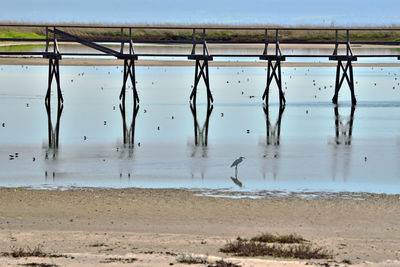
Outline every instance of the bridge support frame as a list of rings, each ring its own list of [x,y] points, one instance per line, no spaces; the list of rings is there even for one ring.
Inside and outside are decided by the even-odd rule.
[[[351,99],[352,105],[356,105],[357,101],[355,96],[354,81],[353,68],[352,61],[356,61],[358,57],[352,56],[338,56],[334,57],[330,57],[331,61],[332,59],[337,60],[336,74],[335,87],[335,92],[332,101],[333,105],[338,103],[338,98],[339,92],[343,84],[343,83],[345,79],[349,87],[351,94]],[[344,64],[343,62],[345,62],[345,66]]]
[[[195,76],[194,83],[192,91],[190,95],[190,100],[192,100],[194,104],[196,104],[197,90],[197,88],[201,78],[203,78],[204,82],[206,86],[207,96],[207,105],[210,106],[210,105],[214,100],[210,89],[209,74],[209,67],[208,69],[209,64],[209,60],[213,60],[211,56],[194,55],[194,56],[189,57],[189,59],[194,59],[196,60],[195,67]]]
[[[61,56],[57,53],[53,54],[50,54],[46,56],[49,60],[48,85],[48,86],[45,98],[45,104],[46,110],[48,117],[48,139],[49,147],[54,149],[58,148],[59,144],[59,128],[60,120],[63,109],[63,104],[64,100],[62,94],[60,83],[60,78],[59,61],[61,60]],[[51,117],[51,98],[52,84],[54,78],[57,86],[57,118],[56,123],[54,129]]]
[[[51,91],[53,78],[55,78],[57,86],[57,96],[58,106],[64,102],[61,90],[60,81],[59,61],[62,57],[59,55],[53,55],[48,57],[49,59],[49,64],[48,83],[48,87],[45,99],[46,105],[50,106],[51,98]]]
[[[265,104],[268,105],[269,103],[269,93],[271,84],[273,80],[275,80],[278,87],[279,93],[279,102],[281,106],[286,104],[286,101],[282,87],[282,83],[281,64],[282,61],[286,61],[284,56],[270,56],[266,55],[268,56],[263,56],[259,58],[262,59],[267,60],[267,76],[266,87],[263,94],[262,99],[265,100]]]
[[[129,77],[132,85],[133,94],[134,106],[136,107],[137,103],[139,103],[139,99],[138,94],[136,87],[135,65],[135,60],[137,60],[137,56],[134,56],[130,57],[124,58],[123,83],[120,95],[119,97],[123,104],[124,106],[125,104],[126,94],[126,90],[128,79]]]

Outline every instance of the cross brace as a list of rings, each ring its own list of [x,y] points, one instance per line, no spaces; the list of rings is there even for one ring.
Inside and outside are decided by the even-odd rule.
[[[197,89],[197,87],[201,78],[203,78],[204,81],[206,86],[207,94],[207,102],[208,106],[214,101],[213,98],[210,88],[209,82],[209,78],[208,59],[206,58],[202,59],[196,59],[195,72],[195,77],[193,89],[190,96],[190,100],[193,100],[193,103],[196,103]]]
[[[119,97],[122,101],[123,105],[125,105],[126,91],[126,87],[128,79],[129,77],[132,85],[133,95],[134,105],[136,106],[137,103],[139,103],[139,99],[136,87],[135,70],[135,59],[130,58],[128,59],[124,59],[124,68],[123,83],[120,95]]]
[[[346,66],[343,65],[343,60],[338,60],[336,71],[335,93],[332,99],[332,103],[337,104],[338,102],[338,95],[345,78],[347,82],[351,93],[351,95],[352,105],[356,105],[357,102],[356,99],[354,91],[354,82],[353,73],[352,60],[347,58],[346,62]]]
[[[266,86],[262,99],[265,100],[266,105],[268,105],[269,101],[269,91],[272,80],[276,79],[275,80],[279,90],[279,99],[280,105],[285,105],[286,101],[282,88],[282,84],[281,65],[281,61],[280,59],[276,59],[274,64],[272,63],[273,59],[268,59],[267,74],[267,81]]]

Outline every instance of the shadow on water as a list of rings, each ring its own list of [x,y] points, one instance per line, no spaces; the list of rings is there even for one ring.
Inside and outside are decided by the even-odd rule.
[[[343,170],[343,178],[345,182],[348,176],[351,160],[351,149],[354,115],[356,106],[352,105],[350,109],[350,114],[347,116],[341,116],[339,112],[339,106],[335,104],[334,108],[335,122],[335,138],[333,144],[332,174],[332,180],[335,182],[338,168]],[[339,164],[338,162],[339,158],[342,158],[342,166],[338,166]]]
[[[53,125],[50,103],[51,102],[47,101],[46,100],[45,104],[48,122],[48,144],[45,148],[45,161],[49,160],[51,158],[52,160],[56,160],[58,155],[59,140],[60,122],[61,117],[63,109],[63,104],[59,102],[57,106],[57,109],[55,125],[53,128],[54,123]],[[55,171],[50,164],[50,169],[46,168],[45,173],[46,180],[48,176],[48,173],[52,173],[53,180],[55,176]]]
[[[267,170],[272,170],[273,178],[276,181],[279,170],[280,146],[280,141],[281,125],[283,114],[285,109],[285,105],[279,105],[277,118],[274,124],[271,123],[271,119],[270,112],[272,108],[268,105],[264,105],[263,108],[266,124],[266,137],[265,142],[261,141],[260,144],[263,148],[262,155],[263,160],[262,169],[262,175],[265,180],[267,175]]]
[[[200,158],[201,160],[196,163],[192,164],[191,169],[191,175],[193,179],[195,172],[199,171],[203,180],[204,177],[206,163],[204,161],[208,156],[208,137],[209,123],[211,115],[213,110],[213,104],[207,105],[206,114],[204,123],[200,126],[197,107],[194,103],[190,103],[190,109],[193,117],[194,129],[194,144],[187,144],[190,148],[190,158]]]

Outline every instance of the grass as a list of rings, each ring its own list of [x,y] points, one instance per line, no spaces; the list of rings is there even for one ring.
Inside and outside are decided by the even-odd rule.
[[[241,266],[230,262],[227,262],[223,260],[219,260],[213,263],[209,263],[207,260],[207,259],[201,257],[197,257],[182,255],[177,260],[178,263],[187,264],[191,265],[192,264],[209,264],[206,266],[211,267],[239,267]]]
[[[114,263],[116,262],[125,263],[123,264],[128,263],[132,263],[138,260],[136,259],[138,258],[107,258],[99,262],[102,263]]]
[[[0,38],[7,38],[26,39],[45,39],[45,36],[37,34],[38,33],[27,31],[21,31],[7,30],[4,30],[0,31]]]
[[[315,248],[310,245],[300,244],[283,246],[282,244],[274,244],[272,245],[264,243],[252,241],[237,240],[227,244],[222,248],[221,247],[220,252],[232,254],[235,256],[245,256],[249,257],[266,256],[279,257],[286,258],[309,259],[327,259],[331,258],[331,254],[321,248]]]
[[[208,267],[242,267],[239,265],[234,263],[223,261],[225,260],[219,260],[212,264],[209,264]]]
[[[40,267],[55,267],[60,266],[55,264],[39,263],[23,263],[25,264],[20,264],[18,265],[25,266]]]
[[[104,243],[93,243],[88,245],[90,247],[106,247],[108,246]]]
[[[279,37],[280,41],[335,41],[335,31],[320,31],[322,27],[305,25],[296,27],[297,28],[310,28],[313,30],[294,30],[288,29],[279,31]],[[152,40],[164,40],[187,41],[192,40],[193,34],[192,29],[173,29],[169,30],[161,29],[134,29],[132,32],[133,39],[145,41]],[[207,29],[206,34],[207,40],[220,41],[264,41],[265,35],[264,30],[233,30]],[[350,41],[396,41],[400,40],[400,31],[391,31],[390,28],[396,28],[397,24],[390,27],[383,27],[388,30],[377,31],[371,30],[350,31]],[[15,38],[38,39],[45,39],[45,27],[41,26],[37,27],[24,27],[24,23],[19,23],[20,26],[11,28],[6,26],[0,27],[0,38]],[[71,27],[63,30],[80,37],[88,39],[102,39],[121,40],[121,35],[120,29],[105,28],[77,28]],[[204,27],[210,28],[221,27],[238,28],[238,26],[226,25],[215,25],[211,24],[201,25],[173,25],[166,24],[162,25],[151,25],[154,26],[187,27],[195,27],[199,28]],[[338,35],[339,41],[346,41],[346,30],[339,30]],[[277,25],[257,25],[249,26],[243,25],[248,28],[281,27]],[[127,27],[133,25],[111,25],[89,24],[82,24],[85,26],[123,26]],[[268,31],[268,38],[271,42],[275,40],[275,31]],[[196,30],[196,40],[202,40],[202,34],[201,30]],[[123,38],[128,39],[129,34],[127,28],[123,33]],[[323,27],[323,29],[332,29],[335,27]],[[73,24],[59,24],[62,25],[67,25],[71,26]],[[49,38],[52,38],[52,34],[49,34]],[[73,25],[77,27],[83,25]],[[137,26],[145,26],[143,25],[134,25]]]
[[[28,247],[24,248],[22,248],[12,247],[10,252],[4,252],[0,253],[0,256],[7,257],[19,258],[24,257],[57,257],[55,258],[63,257],[67,258],[67,256],[63,255],[55,254],[51,254],[43,251],[41,247],[42,246],[36,246],[36,247],[32,249]]]
[[[177,260],[178,263],[191,264],[208,264],[208,262],[205,258],[182,255]]]
[[[301,236],[296,234],[282,235],[275,235],[267,233],[263,233],[249,239],[243,239],[238,237],[236,241],[227,243],[227,244],[219,250],[222,252],[232,254],[236,256],[246,256],[250,257],[261,256],[267,256],[288,258],[309,259],[327,259],[332,257],[331,254],[322,248],[314,247],[310,244],[304,244],[308,241]]]
[[[275,243],[288,244],[301,243],[308,242],[304,238],[296,234],[282,235],[275,235],[267,233],[263,233],[261,234],[251,238],[250,241],[268,243]]]

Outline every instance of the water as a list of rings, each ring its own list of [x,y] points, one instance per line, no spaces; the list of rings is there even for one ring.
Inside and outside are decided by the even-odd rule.
[[[272,103],[268,108],[264,107],[261,100],[266,78],[265,69],[258,67],[210,67],[211,87],[215,101],[211,111],[205,104],[205,89],[201,81],[196,112],[190,109],[189,96],[194,77],[194,67],[136,67],[140,105],[135,115],[129,88],[125,113],[120,111],[119,95],[122,82],[121,67],[61,67],[61,86],[65,100],[59,121],[59,149],[49,147],[49,130],[56,127],[58,113],[54,89],[50,112],[52,123],[50,127],[44,101],[47,85],[47,66],[0,66],[0,123],[5,125],[0,128],[0,186],[46,188],[99,187],[115,188],[132,187],[208,189],[227,191],[255,192],[262,191],[303,192],[335,192],[342,191],[357,192],[400,193],[400,170],[398,163],[400,159],[400,87],[399,82],[400,68],[355,67],[357,106],[354,110],[349,104],[350,96],[348,88],[344,85],[339,96],[340,106],[336,107],[329,103],[334,91],[335,68],[320,67],[283,68],[283,83],[287,104],[284,110],[279,108],[277,88],[273,86],[270,96]],[[134,116],[134,145],[124,144],[123,113],[128,131]],[[229,165],[239,156],[247,157],[239,166],[237,180],[231,179],[236,173]]]

